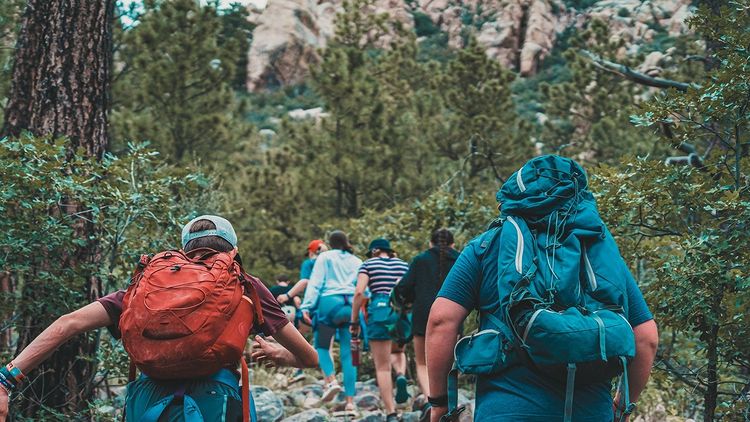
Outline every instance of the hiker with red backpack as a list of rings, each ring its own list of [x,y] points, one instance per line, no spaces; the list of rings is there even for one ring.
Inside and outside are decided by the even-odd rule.
[[[459,372],[476,376],[475,420],[541,422],[555,421],[578,422],[627,421],[648,379],[658,343],[657,327],[636,282],[622,258],[612,236],[599,216],[594,198],[588,189],[586,172],[573,160],[556,156],[542,156],[530,160],[505,182],[497,195],[501,213],[486,232],[467,245],[446,278],[429,315],[426,338],[431,414],[432,422],[458,420],[462,409],[457,402],[457,376]],[[459,327],[473,309],[479,312],[479,330],[457,342]],[[614,400],[611,381],[618,377]]]
[[[8,409],[8,394],[15,389],[27,373],[51,356],[58,347],[73,336],[106,326],[116,338],[121,338],[131,360],[131,380],[135,375],[135,368],[141,369],[141,376],[127,385],[125,421],[155,422],[160,419],[192,421],[256,421],[249,388],[248,369],[243,357],[244,348],[251,331],[274,337],[278,344],[256,335],[251,358],[261,363],[283,366],[312,367],[318,365],[315,351],[289,322],[273,296],[260,280],[245,273],[237,248],[237,237],[230,223],[221,217],[206,215],[194,219],[182,229],[182,250],[166,251],[152,257],[142,256],[127,290],[118,291],[59,318],[36,338],[14,359],[0,370],[0,422],[4,422]],[[242,368],[240,377],[236,370],[239,363]]]

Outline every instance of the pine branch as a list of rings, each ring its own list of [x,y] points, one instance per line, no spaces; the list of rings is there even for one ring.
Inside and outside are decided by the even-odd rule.
[[[647,86],[665,89],[673,88],[683,92],[690,88],[701,88],[696,84],[690,84],[662,78],[655,78],[634,70],[627,66],[606,60],[595,54],[587,50],[580,50],[581,54],[587,58],[599,69],[615,74],[639,84]]]

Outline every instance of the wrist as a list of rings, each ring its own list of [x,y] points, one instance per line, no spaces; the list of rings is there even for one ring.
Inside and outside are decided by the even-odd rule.
[[[428,401],[432,407],[441,408],[447,408],[448,406],[448,397],[447,393],[442,395],[434,396],[430,396],[428,397]]]

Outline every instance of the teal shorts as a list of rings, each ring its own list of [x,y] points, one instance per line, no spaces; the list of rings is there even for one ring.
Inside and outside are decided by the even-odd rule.
[[[395,324],[398,318],[397,314],[390,306],[389,299],[389,295],[383,294],[374,294],[371,298],[368,306],[367,329],[367,336],[368,340],[380,341],[392,339],[389,333],[390,328]]]

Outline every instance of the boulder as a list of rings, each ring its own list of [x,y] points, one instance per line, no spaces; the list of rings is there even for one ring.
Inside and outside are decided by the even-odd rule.
[[[333,37],[335,30],[335,19],[344,0],[272,0],[263,10],[251,12],[251,21],[256,24],[248,54],[247,87],[249,91],[278,86],[294,85],[302,82],[309,73],[310,68],[320,61],[319,49],[325,48],[329,39]],[[377,0],[369,13],[387,13],[393,18],[403,23],[407,27],[411,27],[411,16],[407,10],[403,0]],[[378,41],[383,46],[388,45],[388,35]]]
[[[420,416],[421,416],[421,412],[404,412],[401,416],[401,422],[419,422]]]
[[[323,409],[313,409],[307,410],[302,412],[288,417],[282,420],[282,422],[327,422],[329,418],[328,412]]]
[[[376,410],[380,409],[381,400],[379,395],[372,393],[363,393],[363,394],[355,396],[354,401],[357,407],[362,410]]]
[[[257,414],[259,420],[271,422],[279,422],[284,416],[284,403],[278,395],[266,387],[254,387],[251,388]]]
[[[331,28],[321,28],[325,21],[318,18],[318,6],[315,0],[273,0],[256,19],[257,25],[254,31],[248,58],[248,75],[247,88],[251,91],[265,87],[301,83],[308,74],[308,69],[320,60],[317,49],[325,46],[327,32]]]
[[[367,413],[362,416],[362,418],[358,419],[357,422],[384,422],[386,419],[386,415],[381,412],[375,412],[371,413]]]

